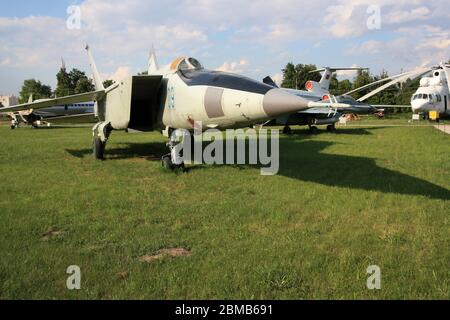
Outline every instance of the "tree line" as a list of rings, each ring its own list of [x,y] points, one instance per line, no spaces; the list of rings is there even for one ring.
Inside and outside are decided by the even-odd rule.
[[[78,94],[95,91],[95,87],[91,79],[86,76],[85,72],[79,70],[75,68],[68,72],[65,68],[61,68],[56,75],[57,81],[57,87],[53,92],[51,86],[43,84],[39,80],[33,79],[28,79],[24,81],[19,96],[19,103],[26,103],[31,95],[33,95],[33,100],[58,97],[62,97],[70,95]],[[106,80],[104,83],[105,88],[114,83],[114,80]]]

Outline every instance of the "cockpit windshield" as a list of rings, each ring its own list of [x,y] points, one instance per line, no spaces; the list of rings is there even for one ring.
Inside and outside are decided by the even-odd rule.
[[[203,67],[200,63],[199,61],[194,58],[188,58],[188,63],[189,61],[190,65],[194,67],[194,69],[198,70],[202,70],[203,68]]]
[[[273,87],[246,77],[236,74],[232,74],[223,72],[207,70],[179,70],[178,73],[183,81],[189,86],[211,86],[251,92],[253,93],[264,94],[273,89]]]
[[[200,62],[196,59],[191,57],[179,57],[172,62],[170,66],[171,70],[181,71],[192,70],[201,70],[204,68],[203,67]]]
[[[347,95],[343,95],[341,96],[336,96],[336,98],[338,103],[351,104],[358,104],[358,102],[351,96]]]

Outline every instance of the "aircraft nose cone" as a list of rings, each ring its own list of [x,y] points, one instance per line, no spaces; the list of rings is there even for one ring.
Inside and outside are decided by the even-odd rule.
[[[415,102],[415,101],[411,103],[411,107],[413,112],[417,112],[424,111],[425,104],[420,102]]]
[[[265,113],[270,117],[278,116],[284,114],[291,113],[302,110],[308,108],[308,102],[307,100],[297,96],[289,93],[281,89],[272,89],[265,94],[263,101],[263,108]]]

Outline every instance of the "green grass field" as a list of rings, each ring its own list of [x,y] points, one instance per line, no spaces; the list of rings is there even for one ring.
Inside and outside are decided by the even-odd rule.
[[[309,136],[303,128],[292,136],[280,136],[280,170],[278,176],[261,176],[258,167],[194,165],[188,173],[165,172],[161,167],[160,158],[165,152],[165,138],[158,133],[142,134],[113,133],[107,148],[107,161],[99,162],[91,158],[91,128],[56,128],[35,130],[25,127],[12,131],[6,126],[0,126],[0,299],[7,299],[266,299],[450,299],[450,136],[430,127],[371,126],[371,122],[361,122],[368,127],[346,127],[337,132]],[[66,287],[66,268],[71,265],[79,265],[82,273],[81,290],[69,291]],[[380,265],[382,276],[382,290],[367,290],[368,265]],[[183,255],[172,257],[158,250],[183,247]],[[390,124],[389,120],[377,121],[376,124]]]

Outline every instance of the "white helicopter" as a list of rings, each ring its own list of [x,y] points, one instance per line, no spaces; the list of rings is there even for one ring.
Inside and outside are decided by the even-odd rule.
[[[388,82],[358,99],[358,101],[364,101],[391,86],[397,83],[405,82],[408,79],[413,80],[421,76],[420,85],[416,92],[411,96],[411,104],[408,106],[386,105],[376,105],[376,107],[411,107],[414,114],[423,114],[424,118],[428,115],[430,111],[435,111],[439,113],[440,117],[450,117],[450,93],[449,89],[450,77],[450,65],[441,62],[438,66],[422,68],[382,79],[346,93],[350,94],[375,85],[388,81]]]

